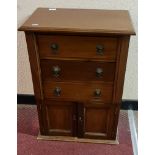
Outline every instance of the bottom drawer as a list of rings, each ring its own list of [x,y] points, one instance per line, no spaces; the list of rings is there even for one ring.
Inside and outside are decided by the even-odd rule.
[[[75,101],[101,101],[105,103],[110,103],[112,102],[113,86],[112,84],[106,84],[102,82],[94,83],[80,83],[62,82],[47,82],[47,81],[43,83],[43,85],[44,97],[48,99],[52,98],[53,99],[59,99]]]

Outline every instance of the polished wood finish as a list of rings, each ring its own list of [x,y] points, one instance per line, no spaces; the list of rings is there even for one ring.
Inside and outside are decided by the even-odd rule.
[[[103,140],[115,140],[117,135],[117,128],[124,81],[126,65],[127,60],[130,35],[135,33],[133,29],[129,15],[127,11],[101,10],[75,9],[62,9],[50,10],[47,8],[40,8],[18,29],[25,31],[33,82],[35,96],[37,104],[39,119],[41,139],[67,140],[71,141],[92,142],[93,140],[98,143],[103,142]]]
[[[115,117],[113,125],[113,129],[114,129],[112,133],[114,138],[115,137],[116,137],[117,128],[119,116],[121,100],[122,98],[124,82],[126,67],[128,52],[129,43],[130,39],[130,36],[124,36],[119,39],[118,48],[119,54],[118,52],[117,60],[115,76],[113,96],[113,104],[114,104],[118,105],[115,110]]]
[[[112,140],[111,133],[113,130],[111,120],[113,119],[114,115],[113,106],[107,105],[105,105],[101,103],[91,102],[93,103],[84,103],[82,113],[83,119],[83,136],[81,137],[87,138],[104,139],[111,138]]]
[[[38,50],[40,54],[40,58],[46,58],[50,57],[61,58],[83,58],[90,59],[95,58],[99,59],[115,61],[116,57],[117,42],[117,38],[111,37],[93,37],[73,36],[68,36],[50,35],[37,35],[38,49]],[[96,49],[98,45],[102,46],[103,48],[103,54],[98,54]],[[55,52],[52,51],[51,46],[53,44],[57,44],[58,46],[58,50]]]
[[[62,100],[80,101],[98,101],[102,101],[109,104],[112,102],[113,86],[110,84],[105,83],[101,82],[94,83],[90,82],[53,82],[47,82],[49,81],[43,83],[43,85],[44,97],[48,99],[48,98]],[[56,87],[60,88],[61,90],[61,92],[59,96],[55,95],[54,92],[54,91]],[[96,96],[95,93],[96,89],[100,89],[101,90],[101,94],[100,96]]]
[[[48,134],[48,135],[63,136],[75,136],[76,134],[76,121],[77,117],[76,110],[76,104],[72,102],[52,101],[47,101],[49,100],[45,101],[43,106],[44,112],[44,117],[45,129]]]
[[[130,38],[129,36],[124,36],[126,37],[121,37],[119,40],[118,50],[119,52],[117,58],[117,62],[115,76],[115,85],[114,94],[113,101],[115,104],[119,104],[121,101],[121,99],[123,91],[124,79],[125,75],[126,65],[128,53],[129,42]]]
[[[40,74],[41,76],[39,57],[37,50],[36,38],[34,34],[34,33],[27,32],[25,33],[26,39],[28,50],[29,56],[29,60],[32,65],[31,66],[32,79],[33,81],[34,91],[36,99],[43,99],[42,88],[41,82],[41,78]]]
[[[98,81],[109,82],[113,83],[114,82],[115,72],[115,63],[103,62],[102,61],[96,62],[95,63],[90,61],[82,61],[60,60],[41,60],[40,67],[41,65],[42,76],[42,80],[45,81]],[[60,72],[56,75],[53,73],[54,67],[56,67],[60,68]],[[97,69],[102,69],[102,73],[101,74],[97,74]]]
[[[51,10],[48,8],[38,8],[31,16],[19,29],[19,30],[24,31],[32,31],[39,32],[37,31],[46,32],[51,32],[68,33],[72,32],[76,33],[80,33],[80,32],[84,34],[87,33],[99,33],[117,35],[121,34],[122,35],[131,35],[135,34],[130,17],[130,16],[127,10],[108,10],[86,9],[68,9],[56,8],[56,10]]]
[[[59,141],[72,142],[87,143],[103,144],[107,144],[114,145],[119,144],[118,137],[118,135],[115,140],[111,140],[101,139],[103,140],[99,139],[92,139],[82,138],[67,136],[47,136],[39,134],[37,138],[39,140],[47,140],[45,141],[50,140],[51,142],[51,140],[55,141]]]
[[[43,122],[43,118],[41,105],[43,100],[43,96],[41,80],[41,73],[39,60],[39,56],[37,50],[36,39],[34,33],[27,32],[25,33],[27,45],[28,49],[29,59],[31,66],[30,64],[31,68],[31,71],[33,83],[34,92],[37,105],[38,117],[39,118],[40,130],[41,134],[45,134],[44,126]]]

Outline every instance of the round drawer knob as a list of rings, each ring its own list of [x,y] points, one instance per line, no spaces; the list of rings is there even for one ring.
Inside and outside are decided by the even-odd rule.
[[[57,45],[59,44],[54,43],[52,45],[51,43],[51,48],[53,53],[55,54],[58,53],[59,46]]]
[[[53,66],[52,72],[55,77],[57,77],[61,74],[60,73],[61,70],[59,66]]]
[[[102,77],[103,75],[103,69],[101,68],[97,68],[96,71],[96,76],[98,77]]]
[[[80,123],[81,122],[83,121],[83,120],[81,116],[79,118]]]
[[[60,96],[61,92],[61,88],[57,87],[54,89],[54,95],[56,96]]]
[[[94,93],[95,97],[97,97],[101,96],[101,90],[100,89],[96,89]]]
[[[99,55],[103,55],[104,47],[101,45],[97,45],[96,48],[96,53]]]

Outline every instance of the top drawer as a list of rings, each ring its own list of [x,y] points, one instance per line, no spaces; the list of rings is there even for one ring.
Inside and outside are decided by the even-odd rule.
[[[40,35],[36,35],[36,36],[40,58],[65,58],[81,58],[92,59],[92,58],[96,59],[100,59],[108,61],[115,61],[116,57],[117,43],[117,38],[105,37],[92,37],[74,36],[70,36],[50,35],[44,35],[38,34]]]

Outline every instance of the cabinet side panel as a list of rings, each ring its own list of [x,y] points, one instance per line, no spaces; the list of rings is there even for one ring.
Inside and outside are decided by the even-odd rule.
[[[40,77],[41,73],[40,69],[39,56],[37,51],[37,47],[34,33],[26,32],[25,31],[27,45],[29,56],[29,58],[31,69],[32,78],[33,82],[33,86],[36,100],[37,99],[43,99],[42,91],[41,86],[41,75]]]
[[[44,133],[44,127],[42,117],[42,109],[41,105],[43,100],[42,88],[41,81],[41,75],[39,59],[39,54],[38,56],[36,41],[34,33],[29,32],[25,32],[26,39],[28,51],[30,64],[32,77],[34,92],[37,105],[38,115],[39,119],[40,129],[41,134]]]
[[[120,109],[121,102],[122,98],[123,90],[125,75],[127,59],[128,55],[128,51],[130,36],[123,36],[125,37],[120,37],[118,41],[118,52],[116,68],[115,79],[114,83],[113,100],[113,104],[117,105],[114,111],[115,111],[114,114],[115,116],[113,122],[113,130],[111,134],[111,137],[116,138],[118,122]]]
[[[123,90],[125,74],[126,68],[126,64],[128,55],[128,51],[130,36],[126,36],[124,37],[120,37],[118,40],[118,53],[117,57],[116,70],[114,84],[113,99],[113,103],[115,104],[119,104],[121,103]]]

